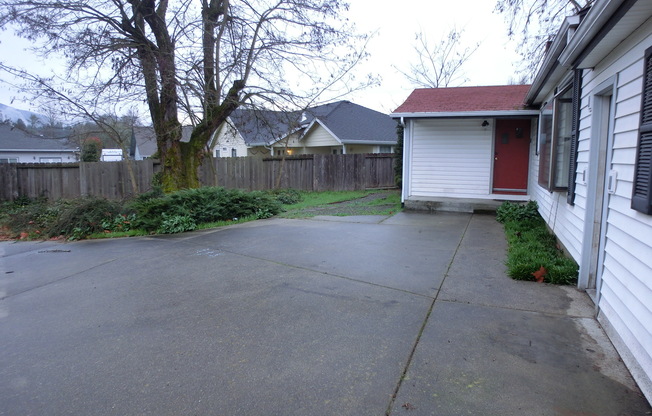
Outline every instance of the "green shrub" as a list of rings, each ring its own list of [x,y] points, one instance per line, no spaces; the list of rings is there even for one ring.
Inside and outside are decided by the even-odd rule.
[[[246,192],[238,190],[229,190],[218,187],[206,187],[202,188],[183,190],[162,197],[136,200],[129,207],[136,212],[135,225],[148,231],[155,231],[163,228],[164,219],[174,217],[188,217],[195,225],[253,216],[261,217],[274,215],[280,212],[281,204],[271,195],[259,191],[251,192]]]
[[[136,218],[135,214],[132,213],[128,214],[119,214],[112,218],[108,218],[102,221],[102,227],[104,231],[117,232],[124,232],[129,231],[133,228],[133,224]]]
[[[51,237],[62,235],[74,240],[84,238],[89,235],[94,233],[103,231],[103,222],[113,219],[122,212],[122,207],[120,203],[103,199],[89,197],[69,201],[70,205],[62,209],[48,228],[47,235]]]
[[[66,200],[61,200],[50,203],[44,198],[30,199],[23,197],[18,200],[5,204],[6,210],[5,214],[2,219],[2,223],[16,237],[21,233],[26,233],[32,237],[45,236],[49,236],[52,225],[58,218],[64,210],[68,209],[72,205],[72,201]]]
[[[192,218],[188,216],[178,215],[170,215],[163,213],[162,218],[161,224],[157,231],[158,233],[163,234],[167,234],[178,233],[195,230],[197,226],[195,222]]]
[[[527,204],[519,204],[507,202],[497,209],[497,220],[504,224],[507,239],[509,246],[506,264],[509,276],[517,280],[534,280],[533,272],[537,271],[542,267],[546,268],[545,282],[556,284],[571,284],[577,281],[578,267],[574,260],[565,256],[562,250],[558,248],[556,238],[548,230],[544,221],[538,213],[536,202],[531,201]]]
[[[3,203],[0,221],[15,237],[25,232],[32,237],[51,237],[63,235],[72,240],[85,238],[90,235],[107,231],[114,232],[125,232],[135,230],[143,230],[147,232],[174,233],[192,230],[201,224],[222,222],[240,218],[268,218],[280,212],[281,206],[275,195],[262,192],[247,192],[213,187],[211,188],[191,189],[165,195],[157,188],[134,199],[125,206],[118,202],[95,198],[83,198],[71,200],[62,200],[50,203],[45,199],[32,200],[24,199],[14,202]],[[287,197],[300,195],[296,190],[281,193]]]
[[[497,208],[496,215],[497,220],[501,223],[504,223],[510,221],[520,221],[535,220],[540,218],[538,211],[538,205],[536,201],[530,201],[526,204],[509,202],[504,202],[501,206]]]

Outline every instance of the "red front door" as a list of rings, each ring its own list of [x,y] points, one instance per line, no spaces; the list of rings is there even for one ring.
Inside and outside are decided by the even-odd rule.
[[[495,129],[494,165],[493,178],[493,193],[498,194],[516,194],[518,195],[527,194],[528,172],[530,141],[530,131],[531,125],[529,119],[497,119]]]

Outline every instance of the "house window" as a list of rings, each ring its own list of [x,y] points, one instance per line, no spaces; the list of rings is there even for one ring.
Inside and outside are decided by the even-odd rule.
[[[392,147],[390,146],[381,145],[380,147],[379,145],[379,153],[392,153]]]
[[[549,189],[550,173],[551,147],[553,127],[553,107],[552,103],[546,103],[541,113],[540,118],[539,149],[538,148],[539,158],[539,168],[538,183],[543,187]]]
[[[637,211],[647,214],[652,214],[652,47],[646,50],[644,62],[645,66],[643,83],[640,126],[639,128],[633,189],[631,208]]]
[[[231,157],[237,157],[237,150],[234,148],[232,148],[231,153]]]
[[[18,163],[18,159],[16,158],[0,158],[0,163]]]
[[[62,159],[59,157],[40,157],[39,160],[40,163],[58,163],[62,162]]]
[[[573,131],[573,92],[572,83],[564,88],[555,97],[552,104],[545,105],[541,115],[541,127],[539,147],[539,184],[550,191],[568,189],[569,185],[572,141],[574,136]]]

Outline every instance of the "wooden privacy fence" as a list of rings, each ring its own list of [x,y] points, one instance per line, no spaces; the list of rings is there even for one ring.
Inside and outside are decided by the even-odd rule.
[[[218,186],[249,190],[265,190],[279,187],[310,191],[341,190],[358,190],[394,187],[394,156],[390,154],[353,154],[349,155],[305,155],[282,158],[219,158],[205,161],[199,173],[200,181],[203,186]],[[0,200],[11,200],[21,197],[46,197],[52,200],[85,196],[94,196],[112,199],[122,199],[135,195],[128,164],[131,164],[139,191],[144,192],[150,190],[153,176],[161,168],[156,160],[137,161],[77,163],[61,164],[0,164]]]
[[[26,164],[0,164],[0,200],[12,200],[22,196],[31,198],[44,197],[53,200],[75,198],[82,196],[95,196],[110,199],[122,199],[136,194],[133,187],[128,162],[131,166],[139,192],[150,190],[154,171],[154,164],[152,160],[139,161],[72,163],[58,163],[44,164],[40,163]]]
[[[215,159],[213,165],[207,163],[201,168],[200,179],[203,185],[252,190],[263,190],[279,188],[289,188],[308,191],[345,190],[359,190],[379,188],[391,188],[395,186],[394,177],[394,154],[369,154],[323,155],[316,154],[287,157],[254,158],[250,157],[238,158],[223,158]]]

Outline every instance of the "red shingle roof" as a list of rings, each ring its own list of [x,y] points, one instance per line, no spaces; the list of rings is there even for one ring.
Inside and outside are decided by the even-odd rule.
[[[524,108],[525,97],[531,85],[506,85],[504,86],[492,86],[468,87],[415,89],[401,106],[397,108],[393,113],[428,113],[451,112],[478,112],[519,110]]]

